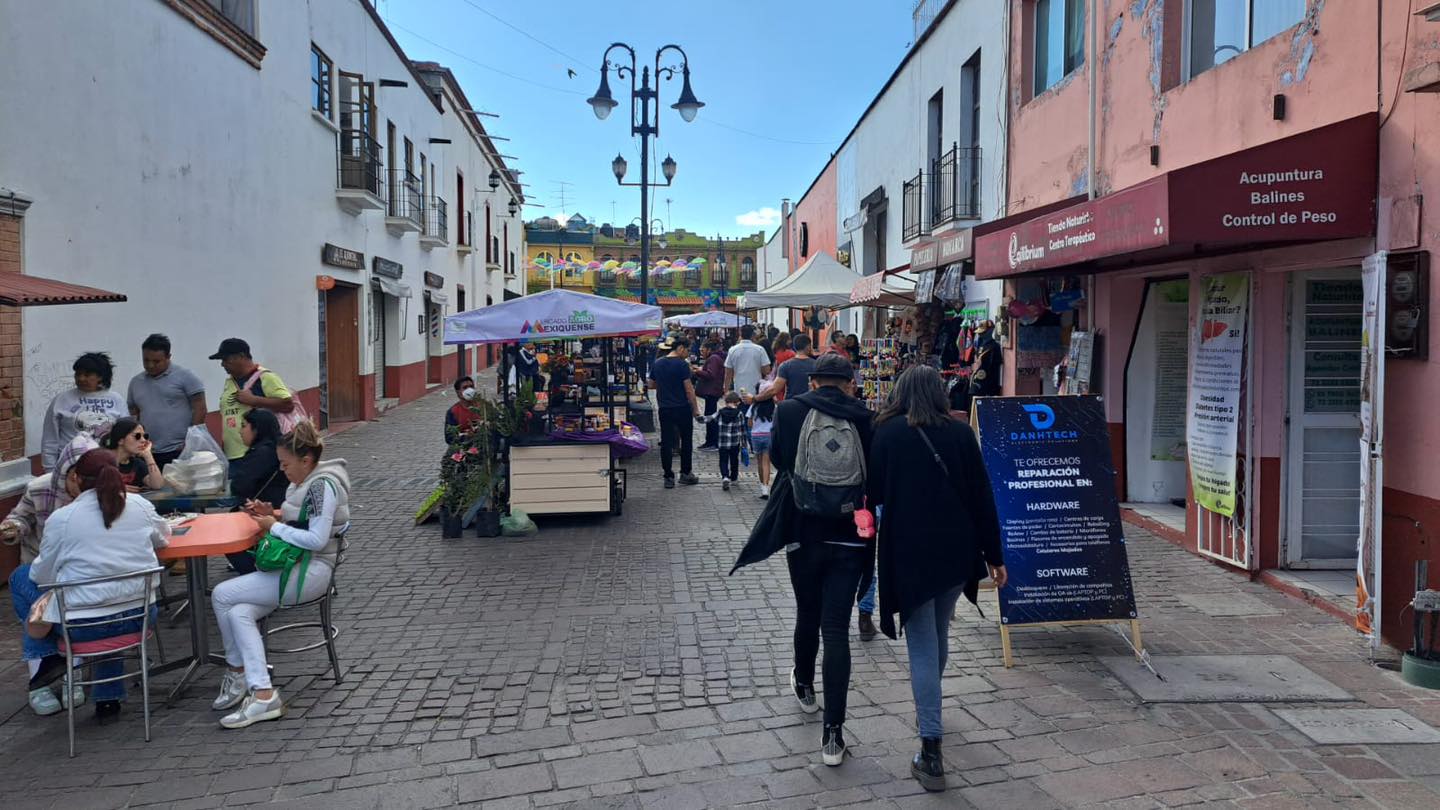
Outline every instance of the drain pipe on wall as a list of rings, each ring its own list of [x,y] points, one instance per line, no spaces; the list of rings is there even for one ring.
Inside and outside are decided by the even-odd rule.
[[[1089,66],[1088,133],[1087,168],[1087,193],[1090,200],[1097,198],[1096,190],[1096,158],[1095,153],[1097,142],[1096,108],[1097,98],[1099,57],[1098,50],[1098,13],[1100,0],[1090,0],[1090,43],[1088,57]]]

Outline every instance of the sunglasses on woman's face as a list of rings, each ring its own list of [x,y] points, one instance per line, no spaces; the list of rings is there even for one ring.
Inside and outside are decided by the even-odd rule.
[[[142,440],[148,440],[149,438],[148,434],[143,432],[138,432],[131,434],[131,438]]]

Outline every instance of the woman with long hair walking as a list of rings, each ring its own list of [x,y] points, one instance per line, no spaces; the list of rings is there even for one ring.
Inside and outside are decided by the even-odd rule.
[[[901,374],[888,402],[877,417],[869,468],[869,505],[880,508],[878,540],[881,629],[891,639],[897,638],[896,613],[906,638],[921,747],[912,762],[912,773],[925,790],[944,791],[946,784],[941,750],[941,681],[948,654],[948,629],[957,600],[962,593],[973,603],[980,583],[988,574],[999,588],[1007,583],[998,520],[989,480],[975,435],[967,425],[952,419],[939,372],[928,366],[915,366]]]

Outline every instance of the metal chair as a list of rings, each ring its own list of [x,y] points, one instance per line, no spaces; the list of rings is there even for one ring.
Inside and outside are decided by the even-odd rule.
[[[61,637],[58,644],[66,659],[66,673],[64,683],[67,694],[77,686],[90,686],[138,677],[141,681],[145,736],[146,743],[151,740],[149,693],[149,661],[146,642],[152,638],[158,639],[152,621],[155,576],[163,575],[164,567],[157,566],[146,570],[83,580],[40,585],[54,593],[61,619]],[[65,599],[65,592],[71,588],[132,579],[143,579],[143,597],[138,606],[133,600],[113,605],[117,614],[93,618],[69,619]],[[126,659],[131,650],[138,650],[139,670],[105,678],[93,677],[95,664],[114,658]],[[140,631],[119,634],[86,641],[71,640],[71,632],[78,630],[90,630],[132,621],[137,618],[142,622]],[[70,758],[75,756],[74,700],[66,700]],[[81,666],[88,668],[93,676],[88,680],[75,680],[76,656],[85,658]],[[87,610],[106,606],[87,606]]]
[[[260,621],[262,637],[266,644],[266,653],[292,654],[310,651],[325,645],[330,661],[333,680],[337,683],[341,682],[343,675],[334,643],[340,632],[332,620],[331,599],[338,594],[337,582],[339,566],[344,562],[349,545],[347,536],[352,524],[346,523],[337,533],[338,550],[329,586],[321,596],[291,605],[283,604],[270,614],[318,605],[319,620],[292,623],[271,628],[268,623],[269,617]],[[321,630],[323,638],[319,641],[293,648],[271,649],[269,643],[270,637],[283,632],[302,628],[317,628]]]

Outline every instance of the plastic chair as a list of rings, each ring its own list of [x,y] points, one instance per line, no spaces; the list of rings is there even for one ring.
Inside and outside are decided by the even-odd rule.
[[[337,581],[339,568],[345,559],[349,544],[347,538],[351,525],[347,523],[337,532],[338,550],[329,586],[321,596],[291,605],[283,604],[270,614],[318,605],[319,620],[292,623],[272,628],[268,626],[268,617],[261,621],[261,633],[266,645],[266,653],[291,654],[306,652],[326,646],[330,661],[333,680],[337,683],[341,682],[343,675],[334,643],[340,632],[332,620],[332,597],[338,595]],[[279,633],[302,628],[316,628],[321,630],[323,639],[300,647],[278,649],[270,649],[269,642],[271,637]]]
[[[153,590],[155,577],[164,573],[161,565],[146,570],[83,580],[40,585],[54,593],[61,619],[61,637],[58,644],[66,659],[66,674],[63,687],[68,691],[77,686],[89,686],[139,677],[141,682],[145,736],[146,743],[151,740],[149,693],[149,663],[146,641],[157,637],[152,622],[151,609],[155,603]],[[69,619],[64,594],[71,588],[132,579],[143,579],[143,599],[138,605],[133,601],[115,604],[115,612],[127,615]],[[135,620],[134,610],[140,610],[141,630],[88,641],[72,641],[71,631],[120,624]],[[126,657],[130,650],[138,650],[139,670],[106,678],[93,677],[94,665],[105,659]],[[75,756],[74,700],[66,700],[70,758]],[[93,675],[89,680],[75,680],[75,659],[78,655],[86,658],[81,666],[89,668]],[[103,606],[87,606],[87,609],[107,606]]]

